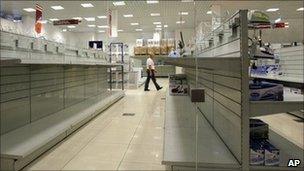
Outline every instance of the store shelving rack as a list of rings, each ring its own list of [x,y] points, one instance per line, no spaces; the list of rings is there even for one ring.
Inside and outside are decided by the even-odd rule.
[[[94,118],[111,105],[124,97],[124,91],[108,91],[107,68],[122,66],[122,64],[112,64],[107,61],[107,56],[104,52],[91,49],[82,48],[38,38],[1,31],[0,62],[1,72],[0,93],[1,97],[0,102],[1,108],[1,166],[0,170],[20,170],[30,162],[38,157],[46,151],[70,135],[80,127]]]
[[[303,170],[303,165],[297,168],[293,168],[287,167],[287,162],[289,158],[299,158],[303,162],[303,147],[295,147],[292,143],[270,130],[270,141],[281,150],[281,162],[280,167],[276,166],[252,166],[249,162],[250,155],[249,140],[249,120],[251,117],[268,115],[290,111],[297,111],[303,109],[303,101],[249,101],[249,80],[251,79],[249,72],[250,60],[248,54],[248,28],[247,10],[240,10],[232,16],[197,45],[201,50],[196,52],[193,58],[169,58],[165,60],[165,63],[185,68],[187,77],[191,88],[205,88],[205,103],[197,103],[192,106],[196,110],[184,111],[183,115],[190,114],[199,115],[212,127],[214,132],[208,134],[217,134],[236,160],[238,166],[233,165],[229,166],[219,162],[209,160],[201,162],[198,160],[190,162],[180,161],[176,161],[174,156],[182,155],[179,152],[170,150],[182,147],[169,147],[175,144],[170,136],[166,133],[175,129],[169,126],[187,122],[178,119],[183,116],[177,116],[172,120],[172,101],[177,102],[180,97],[173,97],[167,98],[166,109],[164,148],[164,159],[163,163],[173,166],[200,166],[203,168],[221,169],[222,168],[234,170]],[[224,33],[224,42],[216,41],[218,35]],[[183,106],[191,100],[187,99],[188,102],[183,101],[173,106]],[[207,148],[211,145],[204,142],[195,145],[207,146],[202,148]],[[188,151],[183,151],[183,155],[196,155]],[[215,156],[211,154],[200,154],[206,156]],[[182,120],[186,120],[191,116],[187,116]],[[183,138],[178,141],[186,141]]]

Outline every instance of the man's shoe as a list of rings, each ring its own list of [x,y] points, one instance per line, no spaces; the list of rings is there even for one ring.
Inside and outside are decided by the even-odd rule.
[[[157,89],[157,91],[161,90],[163,87],[161,87]]]
[[[146,89],[143,91],[150,91],[150,89]]]

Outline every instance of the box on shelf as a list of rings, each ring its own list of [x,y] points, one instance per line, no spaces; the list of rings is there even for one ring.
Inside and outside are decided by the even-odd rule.
[[[251,140],[262,139],[268,139],[269,128],[268,124],[259,119],[250,119],[250,138]]]
[[[188,95],[189,88],[187,82],[186,75],[184,74],[174,74],[169,76],[169,94],[172,95],[179,95],[184,96]]]
[[[154,55],[160,55],[160,47],[155,47],[157,46],[153,47],[152,46],[152,51]]]
[[[161,46],[160,49],[160,54],[163,55],[167,55],[168,53],[168,51],[167,46]]]
[[[250,143],[250,165],[256,165],[254,166],[260,165],[264,165],[265,159],[265,151],[262,144],[258,141],[255,141],[251,140]]]
[[[250,93],[250,100],[253,101],[283,101],[283,85],[279,84],[271,83],[262,81],[258,81],[256,82],[250,81],[249,85]]]
[[[268,141],[264,141],[263,144],[264,151],[265,157],[265,166],[279,166],[280,162],[280,150],[278,149],[274,146]]]
[[[147,47],[147,54],[155,53],[154,52],[153,47]]]

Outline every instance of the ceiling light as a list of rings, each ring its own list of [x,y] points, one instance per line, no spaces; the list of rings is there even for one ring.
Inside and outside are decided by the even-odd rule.
[[[106,16],[97,16],[97,18],[102,19],[106,19],[108,17]]]
[[[104,30],[100,30],[97,32],[103,33],[106,31]]]
[[[188,15],[188,12],[180,12],[177,14],[182,15]]]
[[[265,11],[269,12],[274,12],[279,10],[279,8],[270,8]]]
[[[133,17],[133,14],[127,14],[123,15],[124,17],[128,18]]]
[[[47,23],[47,20],[43,20],[39,21],[40,23],[45,24]]]
[[[149,15],[154,16],[160,16],[160,13],[152,13]]]
[[[131,23],[132,26],[139,25],[139,23]]]
[[[276,18],[275,23],[277,23],[281,21],[281,17],[277,19]]]
[[[109,28],[109,26],[107,25],[101,25],[96,27],[100,28]]]
[[[168,26],[169,25],[164,25],[164,28],[167,28]]]
[[[123,30],[117,30],[117,32],[123,32]]]
[[[135,31],[143,31],[143,29],[135,29]]]
[[[123,1],[117,1],[113,2],[113,5],[116,6],[121,6],[125,5],[125,2]]]
[[[181,2],[193,2],[195,0],[181,0]]]
[[[159,25],[156,25],[157,28],[161,28],[163,26]]]
[[[177,21],[176,24],[184,24],[186,22],[184,21]]]
[[[76,28],[76,26],[70,25],[66,27],[70,28]]]
[[[85,8],[89,8],[94,7],[91,3],[84,3],[80,5]]]
[[[88,25],[88,27],[97,27],[94,25]]]
[[[304,7],[300,7],[302,8],[298,8],[297,11],[304,11]]]
[[[61,6],[51,6],[52,9],[57,10],[62,10],[65,9]]]
[[[78,20],[82,20],[82,17],[73,17],[72,19]]]
[[[147,0],[147,2],[146,0],[147,4],[155,4],[160,2],[157,0]]]
[[[25,8],[22,10],[29,12],[35,12],[36,10],[32,8]]]
[[[88,17],[83,19],[86,19],[84,20],[91,21],[95,21],[95,17]]]
[[[60,19],[54,18],[48,20],[52,21],[58,21]]]
[[[212,14],[212,11],[207,11],[207,14]]]
[[[65,32],[68,30],[66,29],[61,30],[64,32]]]
[[[161,31],[163,29],[159,28],[155,28],[155,30]]]
[[[162,23],[160,22],[153,22],[154,25],[160,25]]]

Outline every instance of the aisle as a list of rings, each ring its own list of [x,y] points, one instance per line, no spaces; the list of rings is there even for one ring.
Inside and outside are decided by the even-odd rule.
[[[36,160],[23,170],[166,170],[165,166],[161,165],[163,148],[163,140],[164,108],[165,102],[164,98],[166,89],[157,92],[151,83],[151,92],[144,92],[142,87],[136,90],[127,90],[125,97],[104,112],[72,135]],[[167,79],[159,79],[158,81],[162,86],[167,87]],[[122,113],[134,113],[134,116],[123,116]]]

